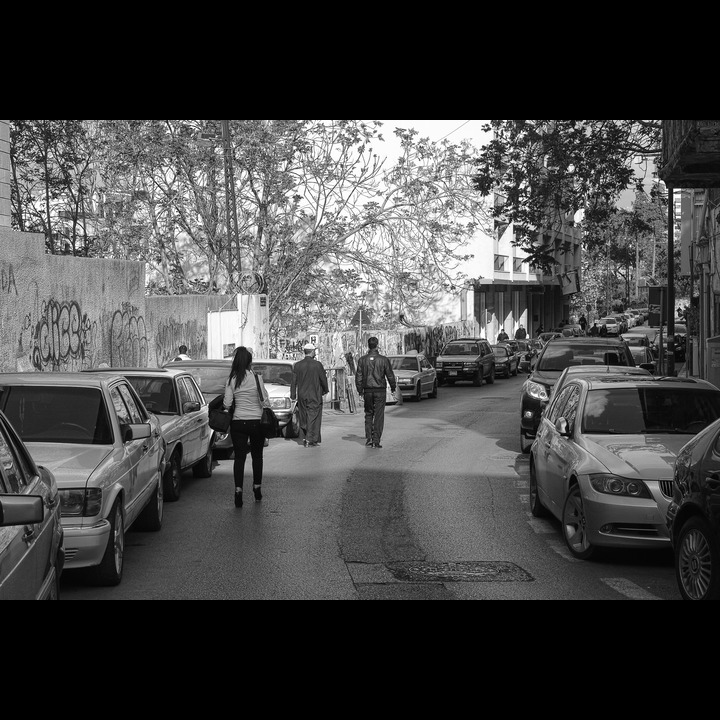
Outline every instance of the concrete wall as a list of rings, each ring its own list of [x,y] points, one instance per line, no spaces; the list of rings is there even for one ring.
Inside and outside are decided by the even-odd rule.
[[[76,371],[106,363],[112,367],[132,366],[153,367],[161,365],[175,355],[180,344],[187,344],[191,358],[205,358],[207,351],[207,311],[221,307],[228,300],[225,296],[190,296],[145,297],[145,264],[140,262],[84,258],[44,254],[44,236],[34,233],[22,233],[0,226],[0,371]]]

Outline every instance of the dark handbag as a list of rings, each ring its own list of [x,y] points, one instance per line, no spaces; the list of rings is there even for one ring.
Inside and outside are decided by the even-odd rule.
[[[260,427],[265,438],[270,439],[282,436],[278,419],[274,412],[271,408],[263,407],[260,422]],[[255,373],[255,379],[261,406],[264,401],[264,397],[261,391],[258,377]]]
[[[228,433],[234,411],[235,405],[234,398],[229,411],[225,410],[223,405],[224,397],[224,393],[215,397],[208,405],[208,423],[211,429],[223,433]]]

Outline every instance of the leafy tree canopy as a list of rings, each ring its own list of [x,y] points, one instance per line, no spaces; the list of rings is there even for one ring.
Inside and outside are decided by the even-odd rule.
[[[538,241],[538,229],[552,227],[558,217],[577,219],[579,212],[589,240],[586,249],[592,248],[592,238],[602,235],[597,229],[606,225],[616,208],[616,202],[621,192],[634,185],[638,191],[647,191],[633,167],[640,160],[648,160],[658,155],[661,147],[661,120],[492,120],[485,130],[493,132],[493,139],[481,149],[473,182],[483,197],[495,194],[494,217],[514,224],[515,240],[535,266],[548,270],[554,261]]]

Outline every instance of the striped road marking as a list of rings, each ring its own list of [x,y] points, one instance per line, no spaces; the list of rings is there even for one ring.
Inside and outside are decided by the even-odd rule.
[[[662,599],[646,591],[639,586],[632,582],[623,578],[601,578],[602,581],[617,592],[633,600],[660,600]]]

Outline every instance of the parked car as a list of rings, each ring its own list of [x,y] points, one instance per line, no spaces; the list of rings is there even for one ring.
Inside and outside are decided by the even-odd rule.
[[[495,379],[495,357],[491,345],[485,338],[459,338],[448,342],[436,359],[435,365],[439,385],[448,384],[452,385],[459,381],[471,381],[473,385],[480,386],[485,382],[492,384]]]
[[[495,356],[495,372],[496,376],[501,376],[508,379],[511,375],[515,376],[518,374],[519,358],[512,350],[510,346],[503,343],[491,345]]]
[[[601,337],[561,338],[548,341],[535,360],[531,374],[522,386],[521,399],[520,445],[522,454],[528,452],[539,425],[542,412],[550,397],[550,391],[564,369],[572,365],[618,365],[626,367],[635,367],[634,360],[626,343],[619,338]]]
[[[656,374],[657,370],[657,361],[650,347],[641,345],[630,345],[630,350],[638,367],[642,367],[648,370],[652,374]]]
[[[165,467],[165,444],[158,419],[148,412],[131,384],[123,376],[105,373],[63,372],[0,373],[0,406],[36,461],[54,474],[58,485],[65,547],[65,570],[84,569],[91,581],[104,585],[119,585],[123,575],[125,534],[131,526],[156,531],[161,530],[163,517],[163,474]]]
[[[551,514],[560,521],[564,541],[571,554],[578,559],[589,560],[600,547],[658,549],[671,547],[666,517],[673,490],[673,476],[676,457],[689,438],[720,417],[720,390],[706,380],[608,375],[601,377],[578,377],[567,383],[553,398],[543,416],[530,452],[530,510],[535,517]]]
[[[598,323],[605,325],[607,332],[607,336],[618,336],[622,333],[620,330],[621,326],[617,318],[613,316],[614,317],[605,317],[600,319]]]
[[[424,355],[416,352],[402,355],[388,355],[391,364],[396,378],[396,385],[402,395],[403,399],[408,398],[419,402],[425,393],[430,398],[436,398],[438,385],[436,369],[430,363]]]
[[[185,367],[186,361],[177,361],[183,369],[131,368],[113,368],[109,370],[87,370],[83,372],[110,372],[124,376],[136,390],[148,411],[156,415],[159,420],[166,445],[167,462],[163,479],[164,501],[175,502],[181,497],[183,471],[191,469],[196,478],[210,478],[213,471],[213,431],[208,424],[208,405],[193,376]]]
[[[610,375],[619,376],[651,376],[652,374],[647,368],[637,367],[627,367],[612,365],[572,365],[563,370],[550,392],[550,398],[548,402],[564,387],[566,383],[578,377],[598,377]]]
[[[654,358],[658,359],[659,353],[659,340],[660,328],[655,326],[641,325],[634,328],[620,335],[630,345],[642,345],[647,344],[653,353]]]
[[[264,359],[253,359],[252,369],[262,376],[274,411],[277,417],[285,438],[290,439],[299,437],[300,429],[296,403],[289,398],[293,367],[296,361],[292,359]],[[232,365],[232,358],[169,362],[164,368],[181,368],[193,374],[203,395],[208,402],[218,395],[223,393]],[[229,432],[226,436],[216,435],[215,449],[231,458],[233,451],[232,442]]]
[[[585,332],[580,324],[566,324],[557,330],[561,336],[568,337],[581,337],[585,336]]]
[[[48,468],[37,465],[29,451],[4,414],[0,411],[0,600],[59,600],[59,582],[64,566],[64,542],[58,486],[54,475]]]
[[[544,345],[548,342],[553,339],[562,337],[562,333],[558,331],[550,331],[544,332],[539,334],[537,339],[541,341]]]
[[[681,448],[676,458],[673,479],[673,495],[667,511],[666,521],[673,549],[676,580],[682,598],[686,600],[720,600],[720,420],[716,420],[701,431]]]

